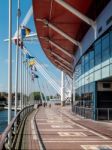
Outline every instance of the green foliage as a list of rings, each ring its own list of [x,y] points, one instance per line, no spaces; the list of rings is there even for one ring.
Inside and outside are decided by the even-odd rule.
[[[33,92],[30,94],[30,98],[31,97],[35,100],[41,100],[40,92]],[[43,92],[42,95],[44,100],[45,99],[44,96]]]

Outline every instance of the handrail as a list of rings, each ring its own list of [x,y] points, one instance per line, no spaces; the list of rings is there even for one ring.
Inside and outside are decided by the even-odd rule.
[[[2,136],[0,142],[0,150],[2,150],[4,148],[4,144],[6,143],[8,135],[11,131],[12,129],[14,132],[14,128],[13,128],[15,123],[19,118],[20,120],[21,114],[24,115],[22,117],[23,119],[26,115],[26,111],[25,114],[24,111],[28,110],[30,113],[33,109],[33,106],[35,105],[31,105],[29,106],[24,107],[19,113],[18,111],[18,113],[12,120],[5,130],[2,134]],[[31,111],[30,109],[31,107]],[[24,114],[22,114],[23,112]],[[19,123],[20,123],[20,122],[19,121]]]

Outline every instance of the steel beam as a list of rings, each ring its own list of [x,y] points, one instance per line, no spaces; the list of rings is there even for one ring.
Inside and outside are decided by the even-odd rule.
[[[58,60],[54,60],[57,62],[61,64],[62,64],[68,68],[71,68],[69,69],[73,70],[73,67],[71,65],[65,64],[63,64],[65,63],[61,61],[61,62]]]
[[[51,40],[49,40],[49,43],[61,51],[68,56],[73,59],[73,55],[68,52],[57,44]]]
[[[46,40],[47,41],[52,45],[61,51],[68,56],[73,59],[73,55],[68,52],[57,44],[53,41],[46,37],[39,37]]]
[[[70,66],[71,66],[71,63],[70,63],[66,60],[57,54],[53,52],[50,53],[52,54],[62,61]]]
[[[76,16],[91,26],[94,26],[96,22],[91,19],[76,9],[67,3],[63,0],[55,0],[55,2],[56,2],[63,7]]]
[[[54,25],[46,20],[44,19],[36,19],[36,21],[41,21],[53,30],[62,36],[67,39],[74,44],[79,47],[81,47],[81,44],[77,41],[72,38],[67,34]]]
[[[70,75],[72,72],[63,66],[59,64],[58,67],[65,72],[66,72]]]
[[[56,62],[60,65],[65,68],[71,72],[72,68],[71,69],[67,66],[61,62],[57,60],[54,61]]]

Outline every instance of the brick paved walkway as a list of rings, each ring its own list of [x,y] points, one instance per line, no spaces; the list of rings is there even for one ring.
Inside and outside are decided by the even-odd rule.
[[[82,125],[93,130],[102,134],[106,136],[108,136],[112,138],[112,121],[96,121],[89,119],[85,119],[82,117],[78,115],[77,115],[71,111],[71,107],[70,106],[66,107],[68,106],[57,109],[67,116],[73,120],[81,125]]]
[[[47,107],[40,107],[39,110],[36,115],[36,122],[44,144],[46,150],[112,150],[112,123],[98,122],[87,119],[84,119],[72,113],[70,107],[69,107],[52,106],[51,108]],[[36,132],[34,126],[33,118],[35,114],[35,110],[34,112],[30,114],[26,120],[21,144],[21,150],[39,150],[38,138],[36,134]]]
[[[38,141],[36,133],[34,128],[33,117],[35,113],[35,111],[29,115],[26,120],[24,129],[23,133],[22,138],[21,148],[19,149],[24,150],[39,150]]]
[[[43,140],[43,142],[47,150],[112,150],[112,138],[105,134],[98,132],[89,127],[93,125],[94,127],[93,121],[88,120],[88,123],[86,120],[86,124],[82,125],[81,125],[79,121],[85,121],[77,116],[76,117],[69,113],[66,108],[60,108],[54,107],[50,108],[46,107],[46,108],[41,107],[39,110],[39,111],[36,116],[36,121]],[[100,123],[98,126],[99,129],[102,128],[101,131],[103,129]],[[67,115],[69,116],[65,116],[64,113]]]

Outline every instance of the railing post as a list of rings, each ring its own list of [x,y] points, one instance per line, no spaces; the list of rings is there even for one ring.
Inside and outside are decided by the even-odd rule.
[[[109,112],[109,108],[107,109],[108,113],[108,122],[110,119]]]
[[[96,110],[97,113],[97,121],[98,119],[98,108],[96,109],[97,111]]]

